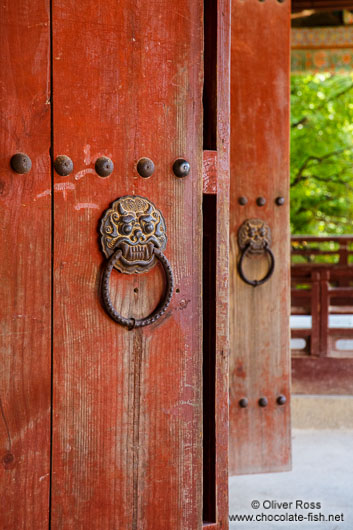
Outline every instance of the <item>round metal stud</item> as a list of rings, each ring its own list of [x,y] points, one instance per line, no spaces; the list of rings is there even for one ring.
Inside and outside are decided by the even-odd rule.
[[[275,200],[276,205],[280,206],[284,205],[285,201],[284,197],[280,197],[282,196],[278,197]]]
[[[242,196],[238,198],[238,203],[243,206],[247,204],[248,202],[248,201],[247,197],[243,196]]]
[[[262,407],[266,407],[268,404],[268,399],[265,397],[261,397],[258,402],[259,406]]]
[[[266,199],[263,197],[258,197],[256,200],[256,204],[260,207],[264,206],[266,203]]]
[[[114,169],[114,165],[111,159],[107,157],[103,156],[97,159],[95,163],[95,169],[98,175],[102,177],[106,177],[110,176]]]
[[[248,405],[248,399],[246,398],[241,398],[239,401],[239,406],[242,408],[246,408]]]
[[[284,395],[280,395],[279,397],[278,395],[277,401],[276,399],[278,405],[283,405],[285,404],[287,400],[285,396]]]
[[[14,171],[19,174],[23,174],[27,173],[31,170],[32,164],[30,157],[26,154],[22,152],[14,154],[11,158],[10,163],[13,170]]]
[[[150,177],[154,173],[155,167],[155,166],[152,160],[148,158],[144,157],[139,160],[137,164],[137,170],[139,174],[141,177],[146,178]]]
[[[66,176],[70,174],[73,170],[73,164],[72,159],[65,155],[60,155],[58,156],[57,156],[54,162],[54,167],[56,172],[61,176]]]
[[[173,171],[176,177],[181,178],[188,176],[190,172],[190,166],[189,162],[183,159],[178,159],[174,162],[173,167]]]

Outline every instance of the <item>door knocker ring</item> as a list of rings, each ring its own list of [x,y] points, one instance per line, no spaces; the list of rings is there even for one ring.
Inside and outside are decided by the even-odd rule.
[[[169,262],[163,253],[167,242],[165,221],[161,212],[146,198],[138,196],[124,196],[114,202],[110,208],[103,215],[100,228],[102,248],[107,260],[104,266],[101,286],[102,302],[106,311],[114,321],[130,329],[146,326],[155,322],[164,314],[172,298],[174,283],[173,273]],[[157,261],[161,264],[165,272],[166,284],[165,292],[155,310],[145,318],[135,319],[131,317],[127,318],[120,315],[113,305],[110,296],[110,276],[114,268],[125,274],[142,273],[150,270],[156,265]]]
[[[238,233],[238,243],[241,253],[238,265],[238,271],[239,275],[244,282],[254,287],[261,285],[268,281],[271,277],[274,271],[275,265],[275,257],[270,247],[272,242],[270,226],[260,219],[248,219],[240,226]],[[261,255],[265,253],[269,258],[269,267],[267,272],[263,278],[258,280],[250,280],[245,274],[243,268],[243,262],[245,257],[253,255]]]

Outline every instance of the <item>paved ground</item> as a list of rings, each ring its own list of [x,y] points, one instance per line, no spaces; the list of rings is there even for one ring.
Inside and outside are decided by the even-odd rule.
[[[353,429],[353,396],[349,395],[292,395],[291,402],[291,409],[292,423],[293,427],[300,429],[329,429],[333,430],[342,429]]]
[[[327,519],[329,515],[337,516],[336,521],[330,522],[323,521],[319,522],[308,520],[297,522],[288,521],[284,522],[230,522],[230,529],[245,530],[316,530],[353,530],[353,430],[305,430],[293,429],[293,471],[284,473],[230,477],[230,515],[240,514],[278,516],[286,517],[286,512],[293,517],[295,513],[311,518],[309,514],[316,515],[323,514]],[[293,502],[291,509],[266,509],[262,506],[264,501]],[[305,502],[321,503],[321,508],[299,509],[294,508],[297,500]],[[257,509],[251,508],[252,500],[258,500],[261,508]]]

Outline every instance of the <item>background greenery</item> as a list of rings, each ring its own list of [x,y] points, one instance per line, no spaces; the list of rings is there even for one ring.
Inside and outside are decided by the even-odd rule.
[[[306,75],[292,75],[291,94],[291,228],[293,234],[304,234],[321,235],[353,233],[353,74],[339,75],[327,73]]]

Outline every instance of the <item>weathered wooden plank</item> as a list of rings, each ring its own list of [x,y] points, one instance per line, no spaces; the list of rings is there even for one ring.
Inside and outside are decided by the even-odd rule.
[[[289,162],[289,62],[290,2],[246,2],[234,0],[232,4],[231,101],[231,163],[230,254],[230,447],[230,474],[285,470],[290,466],[290,418],[289,411],[290,389],[289,324],[289,242],[288,174]],[[237,266],[240,255],[237,239],[238,229],[246,219],[258,218],[267,222],[272,231],[272,249],[276,261],[274,274],[266,284],[255,287],[246,284],[238,275]],[[263,278],[269,266],[267,258],[256,257],[245,259],[246,274],[253,279]],[[278,405],[277,398],[283,394],[287,400],[286,405]],[[264,407],[258,406],[261,397],[267,397],[268,405]],[[242,408],[238,403],[243,398],[248,399],[248,407]],[[284,204],[280,206],[275,202],[277,197],[284,197]],[[258,205],[257,200],[260,196],[267,202],[262,206]],[[239,202],[240,196],[248,199],[242,206]]]
[[[201,309],[202,87],[202,1],[182,0],[175,7],[167,0],[145,2],[130,0],[105,2],[53,0],[54,74],[54,155],[65,154],[71,157],[75,166],[73,174],[63,178],[56,175],[54,265],[55,293],[53,453],[52,529],[126,528],[196,529],[201,527],[202,416],[201,409]],[[166,220],[168,239],[166,254],[174,270],[176,290],[166,316],[151,326],[130,332],[114,323],[101,308],[98,290],[103,257],[97,239],[97,227],[102,213],[114,199],[127,194],[147,196],[162,212]],[[112,288],[117,308],[125,315],[137,317],[147,313],[157,301],[163,289],[163,276],[157,266],[151,273],[129,276],[116,273]],[[112,158],[116,168],[109,178],[99,178],[94,171],[95,159],[103,154]],[[143,155],[152,158],[156,168],[152,177],[143,180],[136,172],[136,163]],[[176,157],[186,158],[191,164],[191,174],[184,179],[173,176],[172,167]]]
[[[50,337],[51,291],[50,287],[51,267],[51,183],[49,149],[50,145],[50,97],[49,52],[50,45],[49,2],[45,0],[19,0],[15,2],[2,2],[0,8],[0,147],[1,271],[0,294],[1,305],[0,362],[0,482],[2,505],[0,512],[0,526],[3,530],[48,529],[50,465]],[[15,173],[10,166],[11,156],[17,152],[24,152],[32,159],[32,170],[26,174]]]
[[[229,169],[230,159],[230,35],[231,4],[230,0],[220,0],[216,3],[218,8],[217,21],[217,189],[217,203],[216,207],[217,221],[216,290],[216,380],[215,384],[216,410],[216,520],[220,528],[228,529],[228,464],[229,406],[229,209],[230,175]]]
[[[230,0],[205,2],[205,44],[204,61],[205,65],[204,106],[204,146],[211,146],[213,150],[204,151],[203,200],[203,338],[203,405],[204,409],[203,444],[204,467],[203,478],[203,509],[204,529],[228,528],[228,385],[229,329],[228,325],[229,275],[229,117],[230,91]]]

